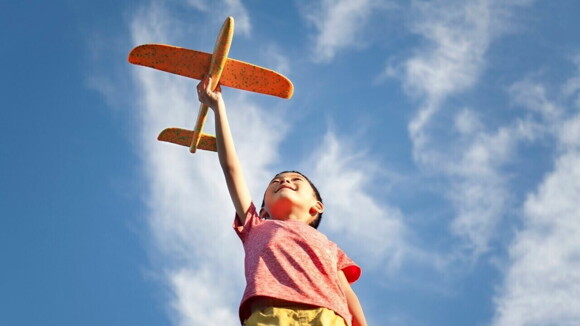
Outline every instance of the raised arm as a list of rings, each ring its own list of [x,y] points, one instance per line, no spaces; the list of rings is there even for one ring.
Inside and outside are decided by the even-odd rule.
[[[249,208],[251,203],[251,196],[236,152],[227,117],[225,103],[222,97],[220,85],[213,92],[210,88],[210,78],[206,77],[200,81],[197,87],[198,96],[200,101],[205,104],[213,110],[215,114],[215,127],[217,148],[219,160],[223,171],[227,186],[238,217],[243,225],[245,219],[245,215]]]

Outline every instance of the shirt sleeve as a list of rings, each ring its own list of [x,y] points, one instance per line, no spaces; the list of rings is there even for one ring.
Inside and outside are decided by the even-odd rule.
[[[254,226],[261,223],[262,219],[258,215],[254,203],[252,202],[246,213],[246,217],[243,226],[238,217],[237,212],[234,218],[233,227],[236,233],[240,238],[243,244],[246,239],[248,234]]]
[[[351,284],[357,281],[360,277],[362,271],[360,267],[352,260],[351,260],[339,247],[337,251],[338,257],[338,269],[343,271],[346,277],[347,281]]]

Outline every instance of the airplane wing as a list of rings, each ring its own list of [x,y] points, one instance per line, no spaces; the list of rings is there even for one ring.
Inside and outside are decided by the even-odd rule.
[[[192,142],[193,136],[193,131],[184,129],[176,128],[168,128],[159,133],[158,140],[161,141],[170,142],[176,144],[188,147],[190,147]],[[202,133],[200,139],[197,149],[201,149],[211,151],[217,151],[216,141],[215,137],[204,133]]]
[[[128,59],[130,63],[141,65],[195,79],[201,79],[208,71],[211,61],[212,54],[168,45],[154,44],[145,44],[134,48],[130,53]],[[274,71],[265,68],[241,61],[228,58],[219,83],[224,86],[275,96],[288,99],[292,97],[293,93],[293,86],[290,80],[284,76]]]

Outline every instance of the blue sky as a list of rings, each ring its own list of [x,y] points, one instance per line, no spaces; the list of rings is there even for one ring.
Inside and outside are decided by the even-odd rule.
[[[210,52],[222,21],[231,14],[236,19],[236,32],[229,56],[283,72],[296,85],[291,101],[227,89],[223,90],[236,143],[254,199],[259,201],[269,179],[278,171],[298,168],[317,184],[327,206],[321,229],[363,267],[363,277],[354,286],[371,325],[576,325],[580,319],[580,145],[580,29],[576,18],[580,5],[574,1],[489,0],[375,1],[173,1],[105,1],[3,2],[0,6],[3,117],[0,122],[0,325],[236,325],[237,307],[244,287],[241,244],[230,227],[234,215],[215,154],[204,152],[192,155],[184,148],[155,141],[159,131],[168,126],[192,128],[197,112],[196,81],[128,64],[125,57],[136,44],[163,43]],[[213,131],[211,117],[206,130]]]

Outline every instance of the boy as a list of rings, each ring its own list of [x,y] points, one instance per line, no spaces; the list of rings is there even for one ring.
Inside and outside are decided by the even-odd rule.
[[[213,92],[210,88],[210,77],[205,77],[197,86],[199,100],[214,111],[218,156],[236,212],[234,227],[244,246],[245,254],[245,273],[247,285],[240,307],[240,320],[247,326],[278,325],[289,325],[351,326],[366,325],[365,317],[358,299],[349,284],[357,280],[360,275],[360,268],[345,255],[336,245],[315,229],[320,219],[324,207],[318,191],[306,177],[297,172],[284,172],[275,176],[266,189],[263,206],[258,215],[251,198],[234,146],[220,87]]]

